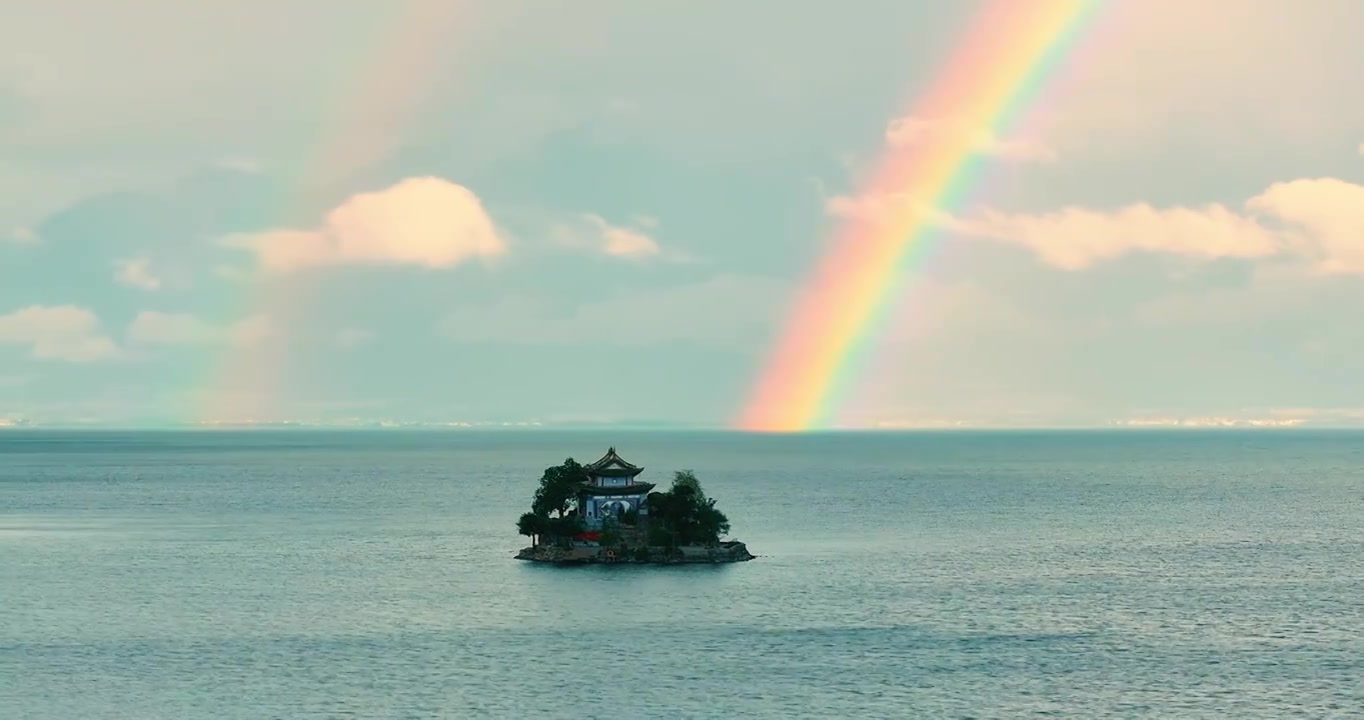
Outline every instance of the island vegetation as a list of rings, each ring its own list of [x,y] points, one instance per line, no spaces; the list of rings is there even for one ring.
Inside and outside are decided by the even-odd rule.
[[[667,491],[654,490],[654,484],[634,481],[642,470],[617,457],[613,447],[603,459],[586,466],[571,458],[544,471],[532,499],[531,508],[517,520],[517,531],[531,540],[531,546],[521,551],[517,558],[564,563],[621,562],[675,563],[680,562],[729,562],[753,559],[742,542],[721,539],[731,531],[729,519],[706,494],[693,470],[676,471]]]

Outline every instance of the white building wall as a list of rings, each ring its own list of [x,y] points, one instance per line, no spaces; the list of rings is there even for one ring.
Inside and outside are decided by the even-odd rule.
[[[645,499],[643,495],[628,495],[624,496],[613,496],[591,497],[586,499],[587,510],[584,519],[585,524],[591,528],[598,528],[603,518],[601,510],[604,505],[611,502],[624,501],[631,509],[639,511]]]

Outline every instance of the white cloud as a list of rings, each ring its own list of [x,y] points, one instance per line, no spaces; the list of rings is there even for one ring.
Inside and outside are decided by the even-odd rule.
[[[129,325],[126,336],[129,343],[147,346],[168,346],[225,343],[250,345],[259,342],[273,332],[273,324],[268,317],[261,315],[251,316],[230,325],[215,325],[188,313],[167,313],[156,311],[142,311]]]
[[[946,229],[958,228],[958,224],[949,214],[930,207],[907,193],[887,192],[865,194],[860,196],[840,195],[829,197],[825,202],[825,211],[831,215],[863,223],[878,224],[902,219],[905,215],[912,214],[932,225]]]
[[[1364,273],[1364,187],[1332,178],[1316,178],[1277,183],[1246,203],[1249,210],[1277,221],[1281,226],[1280,231],[1291,252],[1309,259],[1323,272]]]
[[[99,320],[89,309],[73,306],[31,306],[0,317],[0,343],[28,345],[34,358],[62,360],[72,362],[90,362],[118,355],[118,347],[101,331]]]
[[[1009,214],[991,210],[950,224],[955,231],[1028,247],[1050,265],[1073,271],[1138,251],[1201,258],[1257,258],[1286,257],[1306,262],[1320,272],[1364,274],[1364,187],[1327,177],[1278,183],[1246,201],[1241,211],[1217,203],[1198,208],[1155,208],[1147,204],[1136,204],[1110,211],[1072,208],[1041,214]]]
[[[896,119],[889,124],[885,132],[885,140],[890,147],[902,148],[944,141],[948,137],[969,137],[972,149],[977,153],[1020,162],[1051,162],[1057,160],[1055,151],[1036,140],[1022,138],[1000,139],[989,128],[975,127],[960,119],[924,119],[910,116]]]
[[[960,118],[927,119],[909,116],[890,121],[883,136],[888,150],[901,154],[912,153],[917,146],[944,143],[968,146],[976,153],[1019,162],[1053,162],[1056,158],[1055,152],[1039,142],[1024,138],[1000,139],[988,128],[976,126]],[[949,215],[929,206],[921,195],[899,189],[878,189],[855,195],[836,195],[825,199],[825,210],[831,215],[858,222],[877,223],[902,221],[911,215],[938,227],[950,229],[954,221]],[[823,195],[822,183],[815,182]]]
[[[1111,212],[1073,208],[1037,215],[987,212],[958,226],[958,231],[1022,245],[1034,252],[1047,263],[1063,269],[1077,270],[1136,251],[1154,252],[1209,258],[1226,257],[1261,258],[1276,254],[1279,250],[1275,235],[1255,221],[1218,204],[1196,209],[1182,208],[1158,209],[1146,204],[1135,204]]]
[[[40,238],[33,229],[26,227],[16,227],[10,232],[9,239],[16,244],[27,245],[39,243]]]
[[[1127,3],[1108,3],[1096,13],[1096,24],[1086,30],[1071,62],[1060,70],[1063,89],[1047,107],[1048,137],[1065,152],[1080,146],[1093,153],[1123,152],[1148,156],[1161,141],[1171,137],[1259,147],[1272,140],[1280,144],[1330,137],[1357,128],[1364,117],[1364,94],[1346,91],[1364,72],[1364,56],[1355,49],[1356,37],[1340,28],[1359,27],[1364,20],[1364,6],[1353,0],[1320,0],[1309,3],[1244,2],[1240,0],[1147,0]],[[1266,92],[1272,93],[1275,101],[1266,103]]]
[[[312,267],[351,264],[407,265],[431,268],[450,268],[474,257],[491,257],[506,253],[506,244],[476,195],[464,187],[437,177],[408,178],[384,190],[355,195],[328,213],[321,228],[310,230],[284,229],[228,238],[226,243],[255,251],[265,271],[285,272]]]
[[[127,260],[120,260],[115,263],[117,281],[121,284],[145,290],[156,290],[162,288],[162,280],[151,271],[149,261],[145,259],[131,259]]]
[[[621,257],[653,256],[659,254],[660,249],[655,240],[642,232],[628,228],[611,225],[598,215],[586,215],[585,220],[596,227],[600,233],[603,243],[603,251],[609,255]]]
[[[661,248],[655,239],[643,229],[613,225],[600,216],[593,214],[583,214],[572,224],[562,223],[555,227],[554,233],[559,242],[566,246],[598,252],[614,257],[631,258],[655,257],[661,255]],[[651,229],[657,227],[657,220],[647,216],[634,219],[638,227]]]
[[[1364,143],[1360,143],[1357,148],[1357,152],[1362,156],[1364,156]]]

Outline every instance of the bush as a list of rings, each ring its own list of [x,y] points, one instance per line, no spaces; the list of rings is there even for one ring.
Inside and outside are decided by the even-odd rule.
[[[640,547],[634,550],[634,559],[639,562],[648,562],[650,559],[650,552],[648,547]]]
[[[672,534],[665,528],[660,525],[652,525],[649,529],[647,534],[648,544],[652,546],[671,546],[673,542]]]
[[[729,522],[726,516],[715,507],[715,500],[706,497],[695,475],[690,471],[681,471],[676,473],[672,488],[667,492],[657,492],[649,494],[649,502],[651,523],[669,532],[667,545],[714,544],[721,536],[729,531]]]
[[[535,514],[547,516],[553,514],[563,517],[571,507],[576,497],[579,485],[589,480],[586,470],[572,458],[568,458],[562,465],[548,468],[544,471],[533,501],[532,510]]]
[[[573,537],[584,531],[584,526],[580,518],[572,516],[561,518],[547,518],[547,529],[546,534],[554,540],[559,546],[568,546]]]
[[[621,544],[623,538],[619,524],[614,518],[608,517],[603,519],[599,543],[603,547],[614,547]]]
[[[518,520],[517,525],[519,534],[531,537],[533,545],[538,544],[538,540],[540,536],[547,534],[550,522],[550,518],[531,512],[522,515]]]

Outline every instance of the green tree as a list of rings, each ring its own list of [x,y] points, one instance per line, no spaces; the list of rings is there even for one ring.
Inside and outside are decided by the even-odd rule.
[[[651,493],[649,497],[650,519],[666,533],[672,547],[681,544],[713,544],[730,529],[728,518],[715,507],[715,500],[706,497],[698,479],[691,470],[675,472],[673,483],[669,491]],[[662,533],[651,532],[651,536],[658,538]]]
[[[584,526],[582,520],[576,516],[572,515],[560,518],[547,518],[546,535],[552,538],[555,543],[561,546],[567,546],[572,538],[584,531]]]
[[[562,465],[548,468],[544,472],[532,503],[532,511],[537,514],[547,516],[553,513],[562,519],[577,497],[580,484],[590,480],[585,468],[570,457]]]
[[[517,526],[519,534],[529,536],[532,540],[532,546],[537,548],[540,536],[545,535],[549,525],[550,518],[533,512],[526,512],[518,519]]]
[[[674,547],[676,539],[672,532],[665,527],[659,519],[652,519],[647,532],[646,541],[648,545],[653,546]]]
[[[603,519],[600,532],[599,543],[602,547],[615,547],[621,544],[623,537],[620,527],[620,523],[613,517],[608,517]]]
[[[675,471],[673,481],[672,490],[676,491],[683,488],[699,497],[704,498],[704,494],[699,480],[693,470],[687,470]]]

